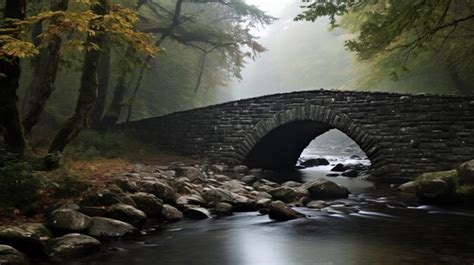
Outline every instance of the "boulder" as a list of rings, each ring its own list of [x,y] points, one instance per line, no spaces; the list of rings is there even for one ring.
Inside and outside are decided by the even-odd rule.
[[[240,212],[255,211],[257,210],[256,201],[240,194],[232,193],[233,200],[233,204],[232,202],[235,211]]]
[[[74,210],[68,209],[59,209],[52,212],[48,219],[48,226],[54,231],[60,233],[67,233],[80,232],[87,231],[91,223],[91,218],[83,213]]]
[[[226,190],[228,190],[234,192],[240,192],[245,191],[245,183],[241,181],[237,180],[232,180],[228,181],[225,181],[222,185],[221,187]]]
[[[308,167],[313,167],[323,165],[328,165],[330,164],[328,160],[324,158],[318,158],[314,159],[309,159],[304,161],[300,163],[301,166]]]
[[[179,206],[183,207],[187,205],[195,205],[204,206],[207,204],[205,200],[199,195],[195,194],[190,194],[192,195],[185,195],[178,197],[177,201],[176,199],[176,204]]]
[[[154,218],[159,217],[163,206],[163,201],[154,195],[149,193],[139,192],[135,193],[129,195],[135,202],[137,206],[136,208],[144,212],[145,213],[147,217]]]
[[[35,257],[40,257],[44,256],[44,248],[46,241],[50,239],[52,235],[48,228],[46,228],[43,224],[37,223],[23,223],[18,225],[14,225],[0,226],[0,244],[8,245],[30,256]]]
[[[74,233],[68,234],[58,238],[53,239],[48,242],[48,253],[49,257],[54,258],[61,258],[75,256],[79,256],[94,253],[100,251],[101,247],[101,243],[96,239],[92,237],[85,235]]]
[[[310,201],[310,202],[306,204],[306,207],[314,209],[321,209],[327,207],[328,205],[325,201],[317,200],[313,201]]]
[[[224,181],[228,181],[232,180],[232,178],[228,176],[219,174],[217,174],[213,176],[215,180],[223,182]]]
[[[174,207],[170,205],[166,204],[164,204],[161,213],[161,217],[164,219],[168,221],[178,221],[182,219],[183,217],[183,213]]]
[[[204,208],[200,207],[189,207],[191,208],[187,208],[184,212],[184,216],[191,219],[203,219],[212,218],[212,217],[208,210]]]
[[[117,220],[112,219],[103,217],[92,217],[91,219],[92,223],[88,231],[88,235],[98,238],[103,237],[112,237],[117,238],[132,235],[137,233],[138,231],[134,226],[128,223]]]
[[[307,189],[312,199],[317,199],[338,198],[347,198],[349,193],[349,192],[346,188],[339,185],[333,182],[323,178],[318,178],[318,179],[305,183],[301,186],[306,189]]]
[[[342,173],[341,172],[341,176],[352,178],[354,178],[358,176],[358,172],[354,169],[351,168],[346,170]]]
[[[135,226],[136,227],[142,227],[145,223],[147,218],[146,214],[142,211],[135,208],[129,205],[123,204],[116,204],[112,206],[107,210],[106,218],[107,217],[114,219],[115,219],[129,223]]]
[[[462,184],[474,184],[474,160],[471,160],[461,164],[458,168],[458,174],[459,182]]]
[[[277,188],[276,188],[269,191],[268,193],[271,194],[274,199],[284,201],[282,202],[288,203],[295,202],[306,195],[307,195],[307,191],[303,189],[297,190],[299,189],[282,186]]]
[[[249,168],[247,166],[243,165],[238,165],[234,167],[233,166],[233,171],[237,173],[244,174],[248,172],[249,170]]]
[[[140,181],[137,183],[139,192],[142,192],[154,194],[156,196],[166,202],[173,203],[174,203],[175,197],[175,192],[173,188],[164,181],[160,180],[147,180],[145,181]]]
[[[248,185],[252,184],[253,183],[257,180],[256,176],[252,175],[247,175],[243,177],[242,176],[241,181],[247,184]]]
[[[281,186],[295,188],[299,187],[303,184],[302,183],[294,181],[287,181],[283,183],[282,182]]]
[[[326,174],[326,176],[331,177],[336,177],[340,175],[337,173],[328,173],[330,174]]]
[[[138,189],[137,183],[133,180],[131,180],[127,178],[124,178],[120,179],[116,179],[114,183],[124,191],[129,192],[136,192]]]
[[[181,194],[189,194],[193,190],[193,186],[189,179],[185,177],[179,177],[173,180],[173,186],[175,190],[175,191]]]
[[[185,177],[189,179],[192,182],[199,180],[202,180],[206,178],[206,175],[200,170],[194,167],[188,166],[184,167],[180,167],[176,169],[177,176],[181,177]]]
[[[78,210],[82,213],[88,216],[105,216],[107,212],[107,208],[104,206],[80,206],[82,207]]]
[[[398,191],[406,193],[416,193],[417,187],[417,182],[415,181],[411,181],[404,183],[398,186],[397,189]]]
[[[233,212],[233,207],[231,204],[223,202],[219,202],[221,203],[217,203],[214,209],[215,214],[219,215],[220,216],[224,216],[231,215]]]
[[[451,202],[454,191],[446,181],[442,179],[434,179],[432,180],[424,180],[418,182],[416,194],[420,202],[428,204],[442,204]]]
[[[340,163],[336,164],[331,170],[331,171],[336,172],[343,172],[348,169],[347,168],[345,165],[344,165]]]
[[[265,199],[271,199],[273,198],[272,195],[266,192],[258,192],[258,194],[256,196],[256,200]]]
[[[221,173],[222,173],[228,170],[230,168],[226,165],[221,165],[215,164],[217,165],[212,165],[211,169],[216,172]]]
[[[80,206],[92,206],[96,207],[105,206],[109,206],[113,204],[122,203],[123,203],[119,195],[115,193],[113,193],[107,190],[103,191],[88,195],[80,201]]]
[[[283,202],[281,201],[275,201],[269,204],[269,218],[274,220],[283,221],[300,218],[305,217],[305,215],[296,211],[292,209]]]
[[[203,194],[203,198],[209,203],[215,203],[222,202],[233,203],[234,199],[231,192],[220,188],[213,188],[215,189],[210,189],[205,191]]]
[[[280,185],[274,182],[264,179],[260,179],[256,181],[252,184],[252,186],[253,188],[259,191],[262,191],[267,192],[272,189],[275,188],[279,187]]]
[[[0,245],[0,264],[3,265],[26,265],[29,263],[28,260],[25,255],[18,251],[14,248],[10,246],[6,245]]]
[[[268,208],[272,201],[272,200],[267,198],[263,198],[258,200],[257,199],[256,205],[257,203],[257,209]]]

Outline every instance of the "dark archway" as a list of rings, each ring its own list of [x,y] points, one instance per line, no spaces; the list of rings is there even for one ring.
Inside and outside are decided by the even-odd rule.
[[[333,128],[326,124],[319,122],[308,120],[287,123],[272,130],[257,143],[247,156],[244,162],[247,165],[252,168],[277,169],[285,169],[294,167],[303,150],[307,147],[310,142],[318,136]]]

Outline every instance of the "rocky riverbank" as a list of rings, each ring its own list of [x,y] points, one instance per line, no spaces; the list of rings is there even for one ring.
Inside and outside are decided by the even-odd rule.
[[[186,165],[175,163],[167,166],[136,165],[133,171],[114,174],[107,183],[106,188],[87,193],[76,199],[59,203],[46,209],[44,221],[36,223],[24,223],[17,225],[5,225],[0,228],[0,264],[27,264],[29,259],[47,259],[60,260],[100,251],[104,241],[126,237],[140,237],[149,222],[176,222],[183,218],[196,219],[204,219],[230,215],[234,212],[255,211],[268,215],[270,219],[281,221],[306,217],[292,208],[293,206],[310,207],[314,209],[327,207],[326,199],[348,198],[349,190],[323,178],[304,183],[290,181],[280,184],[264,179],[264,172],[258,168],[250,170],[244,165],[229,168],[225,165]]]

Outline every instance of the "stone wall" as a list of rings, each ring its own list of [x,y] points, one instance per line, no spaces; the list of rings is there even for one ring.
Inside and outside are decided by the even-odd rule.
[[[474,158],[474,97],[415,95],[406,95],[386,93],[317,90],[279,94],[247,99],[176,113],[161,117],[147,119],[119,125],[119,128],[128,130],[141,139],[160,148],[171,150],[182,154],[197,155],[217,161],[233,164],[243,163],[262,139],[271,132],[285,125],[286,131],[291,130],[291,124],[300,124],[299,121],[313,121],[331,128],[337,128],[357,142],[371,160],[376,177],[392,179],[411,178],[424,171],[449,169],[466,160]],[[328,129],[315,130],[314,135],[308,136],[307,126],[294,126],[294,130],[290,136],[287,132],[284,139],[276,137],[272,146],[277,147],[282,144],[283,139],[294,141],[295,149],[291,151],[299,154],[312,139]]]

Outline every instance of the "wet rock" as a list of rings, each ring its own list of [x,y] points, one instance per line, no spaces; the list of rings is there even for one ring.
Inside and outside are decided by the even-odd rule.
[[[204,206],[207,204],[205,200],[201,196],[196,194],[191,194],[193,195],[184,195],[179,197],[176,202],[177,205],[183,207],[187,205],[195,205]]]
[[[219,215],[220,216],[224,216],[231,215],[233,212],[233,207],[231,204],[223,202],[219,202],[221,203],[217,203],[214,210],[215,214]]]
[[[181,194],[189,194],[193,190],[193,186],[189,179],[185,177],[179,177],[175,179],[174,178],[173,184],[172,184],[176,192],[180,193]]]
[[[295,188],[299,187],[303,184],[302,183],[294,181],[287,181],[283,183],[282,182],[281,186]]]
[[[139,188],[139,191],[153,194],[164,201],[170,203],[174,203],[175,199],[175,192],[173,188],[164,181],[160,180],[155,180],[157,181],[150,180],[152,181],[141,181],[137,183]]]
[[[345,170],[342,174],[341,172],[341,176],[352,178],[354,178],[358,176],[358,172],[354,169],[349,169]]]
[[[238,165],[234,167],[233,166],[233,171],[237,173],[244,174],[248,172],[249,170],[247,166],[243,165]]]
[[[253,183],[252,187],[257,190],[267,192],[272,189],[275,188],[279,187],[280,185],[274,182],[266,180],[267,179],[260,179]]]
[[[407,182],[398,186],[397,189],[398,191],[406,193],[416,193],[417,187],[417,182],[415,181],[411,181]]]
[[[185,177],[189,179],[192,182],[199,180],[202,180],[206,178],[205,174],[200,170],[194,167],[187,166],[189,167],[181,167],[176,169],[177,176],[181,177]]]
[[[233,203],[234,199],[230,191],[227,191],[223,189],[219,188],[214,188],[216,189],[212,189],[206,190],[203,194],[203,198],[209,203],[215,203],[222,202]]]
[[[264,171],[260,168],[253,168],[251,169],[247,172],[251,175],[255,175],[255,176],[263,174],[261,173]]]
[[[24,223],[22,224],[16,225],[0,226],[0,244],[8,245],[30,256],[35,257],[40,257],[44,256],[44,246],[46,241],[50,239],[52,235],[48,228],[46,228],[43,224],[37,223]]]
[[[101,243],[96,239],[92,237],[85,235],[74,233],[72,234],[68,234],[58,238],[53,239],[48,242],[48,253],[49,257],[54,258],[60,258],[76,256],[84,255],[94,253],[100,251],[101,247]]]
[[[348,158],[350,159],[357,160],[361,160],[362,158],[360,156],[356,155],[353,155]]]
[[[25,255],[18,251],[14,248],[10,246],[6,245],[0,245],[0,264],[3,265],[26,265],[29,263],[28,260]]]
[[[272,195],[266,192],[258,192],[258,194],[256,196],[256,200],[265,199],[271,199],[273,198]]]
[[[174,207],[170,205],[166,204],[164,204],[161,213],[161,217],[164,219],[168,221],[178,221],[182,219],[183,217],[183,213]]]
[[[283,221],[300,218],[305,217],[305,215],[294,210],[287,206],[284,202],[280,201],[275,201],[269,204],[269,218],[274,220]]]
[[[328,205],[325,201],[317,200],[313,201],[312,201],[306,204],[306,207],[314,209],[321,209],[327,207]]]
[[[295,188],[285,187],[287,186],[283,186],[270,190],[269,192],[272,196],[274,198],[277,200],[280,200],[286,203],[289,203],[298,201],[298,200],[306,195],[308,195],[307,191],[303,189],[299,190]]]
[[[258,200],[257,201],[257,209],[268,208],[272,201],[272,200],[267,198],[263,198]]]
[[[137,233],[138,231],[134,226],[128,223],[121,221],[103,217],[92,217],[91,219],[92,223],[88,231],[88,235],[98,238],[103,237],[112,237],[117,238],[132,235]]]
[[[222,173],[228,170],[230,168],[226,165],[212,165],[212,170],[219,173]]]
[[[184,216],[191,219],[203,219],[212,218],[212,217],[208,210],[204,208],[200,207],[189,207],[191,208],[187,208],[184,212]]]
[[[302,187],[308,190],[312,199],[316,199],[337,198],[347,198],[349,193],[349,192],[346,188],[339,185],[331,181],[327,180],[323,178],[319,178],[317,179],[303,184]]]
[[[66,209],[58,209],[53,212],[48,218],[48,226],[54,231],[60,233],[65,233],[82,232],[87,230],[91,224],[91,218],[84,214],[74,210]]]
[[[233,204],[232,202],[235,211],[240,212],[255,211],[257,210],[256,201],[245,196],[234,193],[232,193],[233,200]]]
[[[418,182],[416,194],[420,202],[428,204],[442,204],[450,202],[453,194],[453,190],[450,186],[445,180],[441,179],[434,179],[432,180],[424,180]]]
[[[309,159],[300,163],[301,166],[308,167],[312,167],[324,165],[328,165],[330,164],[328,160],[324,158],[317,158],[315,159]]]
[[[138,192],[130,195],[130,196],[135,202],[137,206],[136,208],[142,211],[146,214],[147,217],[154,218],[159,217],[161,213],[161,210],[163,206],[163,201],[154,195],[149,193],[139,192]]]
[[[458,168],[458,174],[459,182],[462,184],[474,184],[474,160],[471,160],[461,164]]]
[[[136,227],[142,227],[145,223],[147,218],[146,214],[142,211],[137,209],[132,206],[124,204],[116,204],[112,206],[107,210],[106,218],[107,217],[119,220],[133,225]]]
[[[231,181],[226,181],[222,184],[222,188],[233,192],[241,192],[245,191],[245,183],[241,181],[237,180],[229,180]]]
[[[336,172],[343,172],[348,169],[347,168],[345,165],[344,165],[340,163],[336,164],[331,170],[331,171]]]
[[[326,176],[331,177],[336,177],[340,175],[337,173],[328,173],[330,174],[326,174]]]
[[[115,193],[113,193],[107,190],[93,194],[90,194],[80,201],[80,206],[109,206],[113,204],[122,203],[123,203],[119,195]]]
[[[256,181],[258,179],[253,175],[247,175],[243,177],[242,176],[241,181],[247,184],[248,185],[250,185]]]
[[[107,212],[107,208],[104,206],[80,206],[82,207],[78,210],[82,213],[88,216],[105,216]]]

